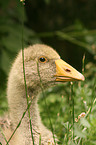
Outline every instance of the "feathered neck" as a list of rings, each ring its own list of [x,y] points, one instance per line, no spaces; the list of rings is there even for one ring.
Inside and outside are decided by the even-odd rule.
[[[8,98],[9,108],[10,118],[13,125],[14,130],[15,129],[21,118],[23,114],[28,106],[27,105],[26,94],[24,85],[23,85],[18,81],[16,81],[16,77],[11,78],[9,80],[10,85],[8,85]],[[38,101],[38,92],[40,92],[40,86],[34,87],[36,88],[32,87],[27,89],[27,93],[29,98],[28,99],[32,102],[29,109],[30,111],[30,117],[32,125],[34,137],[36,144],[40,144],[38,143],[39,139],[40,135],[42,135],[40,136],[46,139],[44,140],[47,140],[54,137],[53,136],[52,133],[48,130],[46,128],[42,123],[41,120],[39,113],[37,101]],[[21,144],[26,142],[28,144],[32,144],[30,128],[29,122],[29,118],[28,111],[27,111],[24,117],[20,126],[17,130],[17,131],[23,140],[21,140]],[[48,138],[47,136],[48,134]]]

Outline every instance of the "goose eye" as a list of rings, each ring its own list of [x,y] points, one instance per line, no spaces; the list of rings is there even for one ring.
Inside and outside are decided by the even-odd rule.
[[[43,56],[42,55],[39,59],[39,62],[44,63],[48,60]]]

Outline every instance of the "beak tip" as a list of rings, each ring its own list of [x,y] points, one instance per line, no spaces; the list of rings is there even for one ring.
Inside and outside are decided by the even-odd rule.
[[[81,79],[83,82],[85,79],[85,78],[82,74]]]

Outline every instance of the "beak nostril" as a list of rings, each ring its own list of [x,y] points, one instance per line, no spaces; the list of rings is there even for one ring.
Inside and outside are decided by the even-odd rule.
[[[71,72],[71,70],[67,68],[67,69],[64,70],[67,72]]]

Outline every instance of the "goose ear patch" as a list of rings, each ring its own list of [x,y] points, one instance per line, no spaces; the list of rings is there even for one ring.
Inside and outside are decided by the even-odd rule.
[[[43,56],[39,57],[39,62],[42,63],[46,63],[47,62],[47,58]]]

